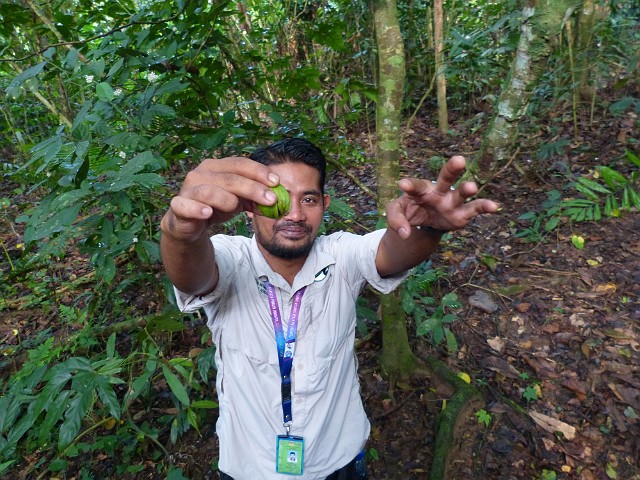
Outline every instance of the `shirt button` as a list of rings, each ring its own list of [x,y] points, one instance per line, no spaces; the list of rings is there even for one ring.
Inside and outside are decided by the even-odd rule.
[[[302,371],[304,368],[303,364],[299,363],[297,367],[298,369]]]

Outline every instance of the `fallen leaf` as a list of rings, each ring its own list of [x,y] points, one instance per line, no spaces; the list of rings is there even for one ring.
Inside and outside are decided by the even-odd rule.
[[[574,393],[581,402],[586,400],[586,390],[584,386],[581,382],[574,378],[569,378],[561,382],[561,385]]]
[[[606,411],[610,417],[613,423],[620,433],[625,433],[628,431],[627,426],[627,420],[614,404],[612,399],[606,402]]]
[[[519,303],[516,307],[517,310],[522,313],[526,312],[530,309],[531,305],[530,303]]]
[[[540,357],[532,357],[527,355],[523,357],[526,363],[535,371],[536,375],[539,379],[543,379],[548,378],[554,379],[560,377],[556,370],[555,364],[548,360]]]
[[[620,339],[626,339],[633,340],[634,336],[630,333],[624,332],[614,329],[606,329],[601,331],[607,336],[611,338]]]
[[[499,309],[498,305],[497,305],[490,294],[482,290],[477,290],[473,295],[468,298],[468,301],[471,306],[479,309],[484,312],[489,313],[493,313]]]
[[[506,344],[505,340],[497,336],[487,340],[487,342],[491,348],[497,352],[501,353],[504,349]]]
[[[617,291],[617,287],[615,284],[608,282],[610,283],[604,284],[595,285],[594,290],[596,292],[613,293]]]
[[[501,358],[493,356],[489,356],[480,360],[480,364],[485,368],[492,370],[501,374],[507,377],[519,379],[520,373],[515,367],[505,360]]]
[[[554,434],[557,432],[561,432],[565,439],[572,440],[575,438],[576,428],[564,422],[532,410],[529,414],[535,423],[547,432]]]
[[[590,286],[594,285],[593,284],[593,280],[592,276],[591,271],[587,269],[582,268],[577,270],[577,272],[579,275],[581,280],[586,284]]]

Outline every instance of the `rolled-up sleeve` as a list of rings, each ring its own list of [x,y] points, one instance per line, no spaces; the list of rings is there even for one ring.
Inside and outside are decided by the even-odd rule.
[[[410,274],[411,269],[390,277],[381,277],[378,272],[375,261],[379,244],[386,230],[381,229],[362,236],[343,232],[329,236],[335,244],[335,254],[338,258],[343,257],[337,263],[343,270],[343,274],[349,277],[353,285],[360,283],[360,277],[381,293],[389,293],[398,287]]]

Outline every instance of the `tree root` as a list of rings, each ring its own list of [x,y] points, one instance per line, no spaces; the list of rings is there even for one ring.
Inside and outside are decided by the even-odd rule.
[[[481,394],[474,386],[463,381],[444,363],[434,358],[428,358],[426,362],[428,366],[436,376],[455,391],[447,402],[446,406],[436,417],[436,438],[429,480],[448,480],[448,476],[451,458],[455,458],[458,452],[460,442],[456,440],[460,437],[461,424],[470,413],[482,408],[483,398]]]

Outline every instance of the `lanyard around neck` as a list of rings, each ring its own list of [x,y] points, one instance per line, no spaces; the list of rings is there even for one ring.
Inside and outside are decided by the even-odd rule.
[[[285,338],[282,320],[277,300],[275,287],[267,281],[263,281],[263,285],[267,292],[271,316],[273,324],[278,355],[281,379],[281,387],[283,418],[283,423],[288,432],[292,417],[291,392],[291,377],[290,377],[295,349],[296,336],[301,303],[306,287],[301,288],[294,295],[289,320],[286,337]]]

